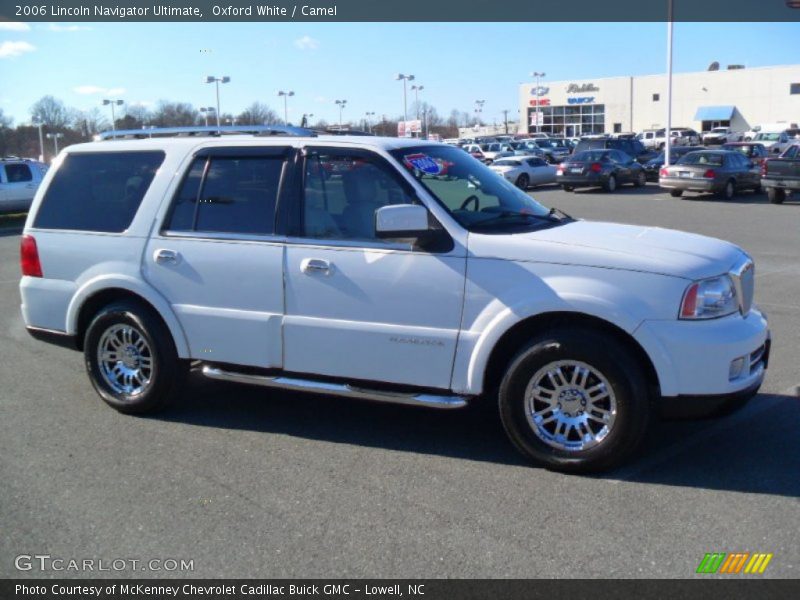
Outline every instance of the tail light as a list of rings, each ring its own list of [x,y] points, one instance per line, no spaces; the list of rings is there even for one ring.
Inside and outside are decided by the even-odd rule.
[[[667,177],[669,176],[669,172],[668,169],[664,168],[661,168],[659,172],[659,176],[662,177]]]
[[[557,167],[557,172],[562,173],[564,172],[565,168],[564,164],[559,164]]]
[[[767,174],[767,167],[768,161],[766,160],[762,160],[761,164],[760,175],[764,178]]]
[[[35,239],[29,235],[23,235],[21,239],[20,250],[20,265],[23,276],[38,277],[43,277],[38,251]]]
[[[703,174],[703,178],[710,179],[714,179],[716,175],[715,171],[713,169],[709,169]]]
[[[590,167],[590,170],[595,173],[598,173],[602,171],[602,165],[599,163],[592,163]]]

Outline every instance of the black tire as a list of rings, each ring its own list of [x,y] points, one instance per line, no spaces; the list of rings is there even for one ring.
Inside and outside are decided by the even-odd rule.
[[[573,192],[575,187],[567,185],[562,185],[562,189],[567,192]]]
[[[683,194],[683,190],[677,189],[673,189],[669,192],[672,197],[677,198],[681,197]]]
[[[645,186],[647,182],[646,173],[645,175],[644,171],[639,171],[635,178],[633,182],[633,187],[640,188]]]
[[[501,421],[511,442],[525,457],[552,470],[576,473],[596,472],[610,469],[620,464],[634,452],[646,435],[654,412],[652,399],[640,364],[624,346],[608,335],[590,330],[559,328],[539,335],[520,351],[511,362],[499,387],[498,398]],[[551,365],[557,361],[575,361],[586,364],[605,378],[615,398],[616,412],[612,426],[603,439],[588,449],[562,448],[547,442],[528,420],[525,393],[531,379],[542,369]],[[565,432],[567,437],[586,434],[574,428]]]
[[[757,186],[753,188],[753,193],[756,194],[760,194],[764,191],[760,184]]]
[[[527,190],[530,184],[529,177],[527,174],[523,173],[517,178],[516,183],[517,187],[523,190]]]
[[[716,194],[718,198],[725,200],[730,200],[734,197],[735,193],[735,182],[732,180],[728,180],[726,183],[724,188]]]
[[[170,332],[157,315],[149,308],[138,302],[125,300],[107,305],[96,314],[87,329],[84,340],[84,355],[87,372],[95,390],[108,405],[122,413],[131,414],[142,414],[156,411],[165,407],[176,396],[184,382],[188,371],[188,362],[179,358]],[[144,340],[147,350],[133,360],[135,364],[149,356],[151,366],[146,384],[141,384],[142,390],[129,393],[116,389],[109,383],[110,375],[104,375],[99,358],[99,347],[106,334],[120,342],[120,334],[110,335],[112,328],[117,329],[126,327],[135,332]],[[115,365],[122,370],[122,360],[118,360]],[[127,348],[136,345],[128,343]]]
[[[769,202],[773,204],[782,204],[786,198],[786,194],[784,189],[776,188],[767,188],[767,194]]]
[[[611,174],[603,185],[603,190],[609,193],[613,193],[617,188],[617,183],[616,176]]]

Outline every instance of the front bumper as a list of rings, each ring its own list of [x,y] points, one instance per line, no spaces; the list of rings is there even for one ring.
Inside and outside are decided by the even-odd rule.
[[[633,334],[652,360],[659,378],[662,396],[670,397],[683,396],[701,396],[734,394],[761,384],[764,378],[769,360],[770,334],[766,317],[755,306],[746,317],[736,314],[725,317],[703,321],[674,320],[664,321],[644,321]],[[745,366],[737,376],[731,378],[731,364],[739,358],[744,358]]]
[[[768,177],[764,177],[761,181],[762,188],[773,188],[791,190],[800,190],[800,179],[796,178],[772,179]]]
[[[706,192],[712,192],[717,191],[721,188],[716,184],[715,180],[707,179],[702,179],[667,177],[668,178],[661,177],[659,180],[659,186],[666,189],[677,189],[685,191]]]

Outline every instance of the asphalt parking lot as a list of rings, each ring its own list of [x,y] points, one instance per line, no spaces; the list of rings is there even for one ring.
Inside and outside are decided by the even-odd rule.
[[[570,194],[553,187],[530,191],[538,200],[578,217],[677,228],[728,239],[743,246],[757,259],[756,300],[769,314],[774,341],[770,370],[761,394],[741,412],[720,420],[666,422],[653,431],[639,460],[603,477],[566,476],[527,466],[515,453],[496,422],[475,410],[447,413],[256,389],[193,378],[180,405],[155,418],[126,417],[106,407],[90,388],[80,354],[33,341],[24,330],[19,310],[18,228],[0,233],[0,519],[0,577],[86,576],[92,573],[16,571],[13,558],[22,553],[67,558],[193,559],[192,573],[110,573],[114,575],[225,577],[691,577],[706,552],[767,552],[775,555],[763,577],[800,577],[800,501],[800,400],[797,395],[800,330],[800,201],[771,206],[763,195],[742,194],[729,203],[707,197],[674,200],[651,184],[640,190],[626,189],[612,195],[590,190]]]

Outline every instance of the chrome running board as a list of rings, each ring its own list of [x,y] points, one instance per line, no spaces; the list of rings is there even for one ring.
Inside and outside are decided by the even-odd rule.
[[[255,385],[286,390],[317,393],[357,399],[416,406],[423,406],[440,409],[454,409],[461,408],[467,405],[467,398],[459,396],[403,393],[363,388],[351,385],[280,376],[274,376],[250,374],[228,371],[206,365],[202,369],[202,374],[206,377],[217,380]]]

